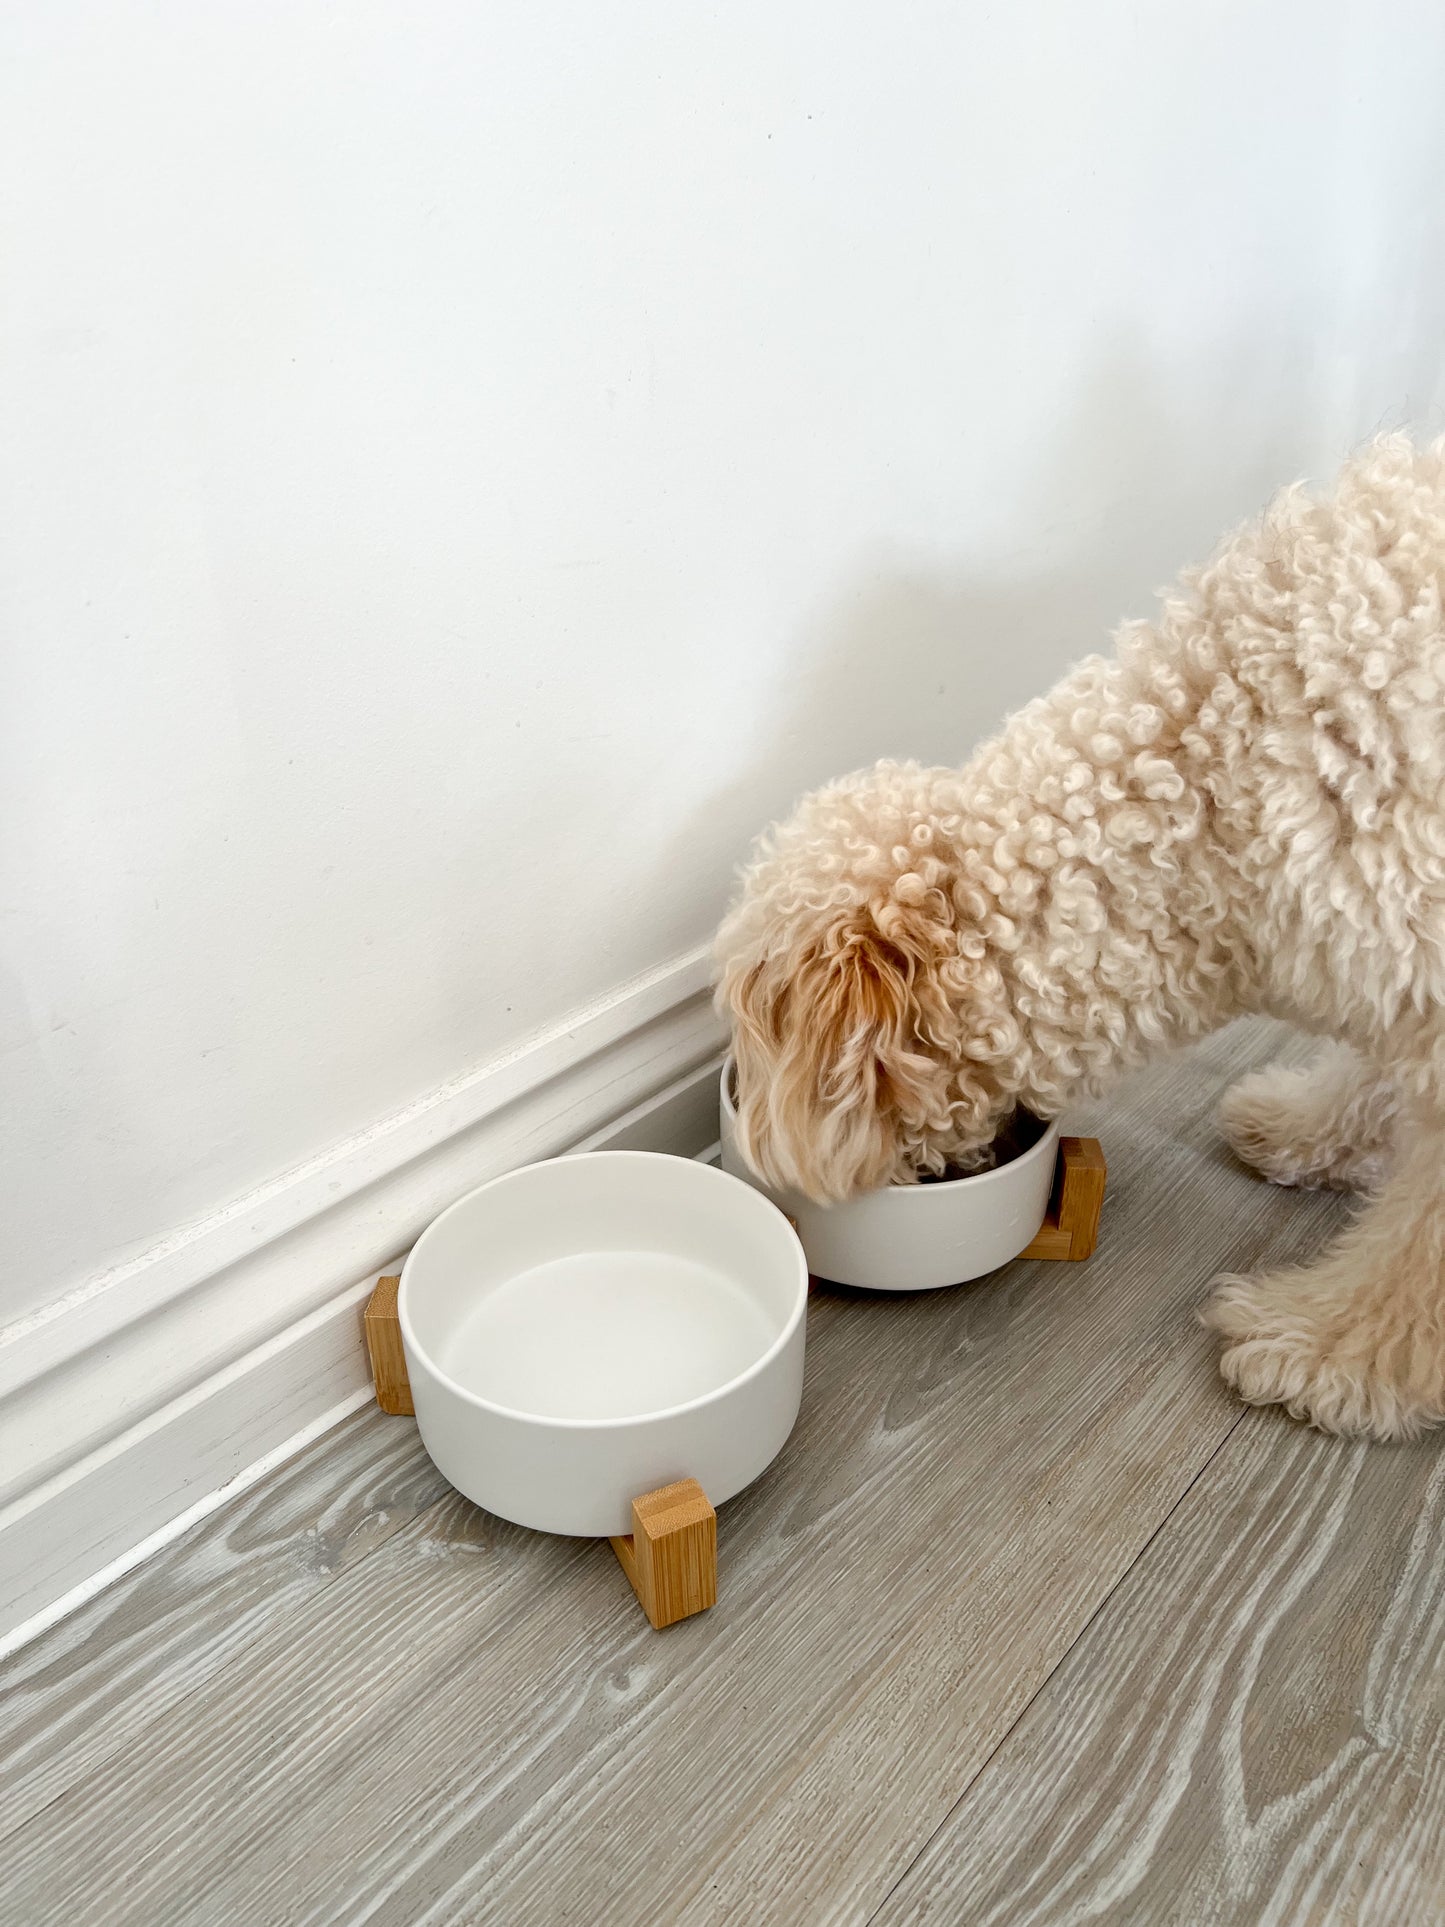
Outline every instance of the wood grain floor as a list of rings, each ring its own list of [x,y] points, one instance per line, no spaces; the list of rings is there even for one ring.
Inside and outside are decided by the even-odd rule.
[[[720,1515],[721,1600],[713,1612],[657,1635],[645,1625],[607,1545],[542,1538],[492,1520],[451,1493],[423,1456],[411,1421],[361,1415],[9,1662],[0,1673],[0,1920],[8,1927],[340,1922],[675,1923],[954,1922],[1445,1922],[1445,1575],[1438,1555],[1445,1505],[1439,1447],[1348,1447],[1233,1404],[1194,1313],[1213,1273],[1310,1253],[1342,1219],[1340,1200],[1275,1192],[1235,1166],[1217,1143],[1211,1111],[1227,1077],[1280,1052],[1277,1034],[1235,1031],[1137,1080],[1081,1124],[1105,1137],[1112,1171],[1099,1252],[1086,1267],[1020,1263],[973,1287],[905,1299],[822,1293],[811,1309],[803,1419],[776,1467]]]

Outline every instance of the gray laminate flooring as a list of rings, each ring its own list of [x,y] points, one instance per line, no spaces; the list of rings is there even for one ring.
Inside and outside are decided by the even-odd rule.
[[[1277,1032],[1243,1026],[1136,1079],[1078,1124],[1104,1137],[1111,1171],[1100,1248],[1088,1265],[1017,1264],[973,1286],[910,1298],[818,1293],[811,1308],[804,1415],[782,1459],[720,1516],[721,1602],[660,1636],[646,1627],[607,1545],[543,1538],[492,1520],[451,1493],[422,1453],[411,1421],[357,1416],[0,1668],[0,1920],[8,1927],[345,1922],[666,1923],[1197,1923],[1445,1923],[1445,1480],[1439,1443],[1370,1448],[1327,1440],[1228,1397],[1195,1314],[1212,1273],[1310,1254],[1343,1219],[1343,1200],[1273,1190],[1231,1162],[1211,1122],[1225,1080],[1281,1051]]]

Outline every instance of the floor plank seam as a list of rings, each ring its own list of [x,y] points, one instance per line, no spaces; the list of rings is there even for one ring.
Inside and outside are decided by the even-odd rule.
[[[85,1761],[73,1778],[62,1783],[45,1801],[12,1826],[0,1828],[0,1846],[18,1840],[55,1806],[104,1769],[135,1742],[135,1732],[118,1732],[113,1745]],[[398,1525],[394,1531],[377,1540],[352,1561],[328,1570],[305,1600],[294,1602],[297,1610],[318,1599],[345,1575],[358,1570],[387,1547],[398,1534],[410,1529],[456,1497],[448,1487]],[[275,1631],[270,1623],[257,1627],[254,1638],[236,1651],[225,1655],[213,1669],[202,1671],[155,1717],[167,1720],[236,1666],[244,1665],[256,1645]],[[150,1723],[143,1720],[139,1731],[146,1732]]]
[[[1212,1470],[1250,1413],[1242,1407],[1222,1438],[1119,1573],[994,1744],[944,1814],[924,1838],[864,1920],[863,1927],[872,1927],[920,1860],[973,1794],[1038,1700],[1045,1693],[1074,1650],[1107,1611],[1118,1592],[1198,1484]]]

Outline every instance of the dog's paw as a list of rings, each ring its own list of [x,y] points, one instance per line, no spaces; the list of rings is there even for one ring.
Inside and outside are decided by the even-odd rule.
[[[1382,1186],[1388,1169],[1387,1147],[1374,1141],[1360,1146],[1341,1133],[1342,1121],[1332,1110],[1325,1081],[1311,1072],[1276,1066],[1243,1077],[1226,1091],[1219,1105],[1219,1122],[1228,1143],[1239,1158],[1277,1185],[1341,1190],[1372,1194]]]
[[[1354,1322],[1327,1304],[1328,1289],[1313,1289],[1310,1272],[1288,1272],[1260,1278],[1221,1277],[1201,1316],[1225,1340],[1219,1362],[1221,1374],[1243,1400],[1256,1405],[1280,1404],[1294,1417],[1328,1433],[1391,1440],[1410,1439],[1445,1418],[1445,1389],[1436,1373],[1421,1379],[1418,1359],[1400,1361],[1399,1348],[1365,1318]]]

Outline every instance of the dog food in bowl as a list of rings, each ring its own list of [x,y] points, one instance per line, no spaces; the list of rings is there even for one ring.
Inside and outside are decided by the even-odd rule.
[[[979,1155],[977,1161],[966,1168],[950,1164],[940,1173],[920,1173],[918,1182],[925,1185],[946,1182],[952,1182],[1009,1164],[1032,1147],[1046,1128],[1044,1122],[1025,1110],[1020,1109],[1011,1114],[993,1140]]]

